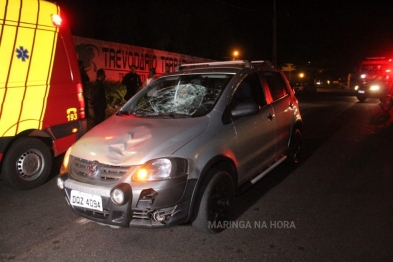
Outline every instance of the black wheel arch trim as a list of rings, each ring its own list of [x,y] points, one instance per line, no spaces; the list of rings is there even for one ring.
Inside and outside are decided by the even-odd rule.
[[[238,181],[237,176],[236,166],[233,160],[223,155],[218,155],[209,160],[202,170],[196,182],[192,193],[189,214],[187,220],[192,221],[195,217],[197,213],[198,208],[197,203],[199,203],[202,194],[199,194],[199,190],[203,184],[206,179],[208,179],[208,174],[211,169],[215,168],[227,171],[231,175],[235,188],[234,188],[236,192],[238,186],[237,181]]]

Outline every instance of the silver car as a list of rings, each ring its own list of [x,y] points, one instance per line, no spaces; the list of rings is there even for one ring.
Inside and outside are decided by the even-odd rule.
[[[208,233],[220,232],[233,222],[231,214],[235,194],[255,183],[283,161],[297,164],[302,142],[302,122],[297,100],[284,74],[263,61],[230,61],[182,65],[178,71],[159,78],[135,95],[115,114],[88,132],[67,151],[57,182],[59,188],[63,190],[68,203],[75,212],[84,217],[102,224],[121,227],[136,227],[157,228],[190,222],[195,229]]]

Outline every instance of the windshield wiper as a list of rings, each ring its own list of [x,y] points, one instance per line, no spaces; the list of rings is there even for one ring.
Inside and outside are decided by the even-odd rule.
[[[115,114],[118,115],[130,115],[131,114],[130,111],[119,111]]]

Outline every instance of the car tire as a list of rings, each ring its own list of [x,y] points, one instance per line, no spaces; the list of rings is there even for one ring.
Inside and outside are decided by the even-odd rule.
[[[232,217],[234,196],[234,184],[232,178],[228,172],[220,170],[212,169],[208,174],[208,180],[203,183],[200,193],[200,199],[198,203],[198,209],[196,217],[192,223],[192,226],[198,231],[211,234],[215,234],[220,232],[227,228]]]
[[[288,159],[288,163],[292,165],[296,165],[298,164],[300,160],[301,152],[303,144],[303,138],[300,129],[296,128],[293,131],[290,139],[288,151],[287,155]]]
[[[382,99],[380,99],[380,105],[383,111],[387,112],[391,111],[390,110],[393,106],[393,98],[389,95],[386,96]]]
[[[357,96],[357,98],[360,102],[364,102],[367,98],[363,96]]]
[[[25,190],[34,188],[39,186],[46,182],[50,174],[52,166],[52,155],[47,145],[40,140],[35,138],[23,137],[16,141],[5,155],[1,175],[2,182],[11,188]]]

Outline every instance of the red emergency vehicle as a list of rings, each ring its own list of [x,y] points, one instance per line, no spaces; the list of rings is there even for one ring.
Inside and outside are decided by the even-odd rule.
[[[86,123],[81,81],[77,57],[71,33],[67,25],[67,21],[59,6],[52,2],[41,0],[5,0],[0,3],[0,144],[0,176],[1,182],[14,189],[28,189],[36,187],[44,183],[49,177],[52,167],[52,159],[63,153],[80,137],[86,132]]]
[[[383,99],[390,91],[392,87],[393,83],[393,60],[389,58],[383,57],[369,57],[361,63],[359,70],[360,79],[355,87],[356,95],[359,101],[363,102],[368,98],[376,98]]]

